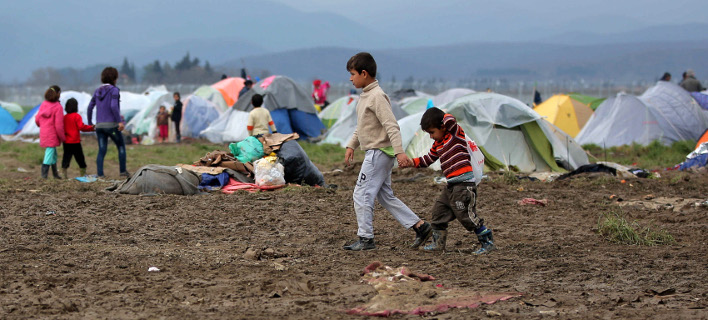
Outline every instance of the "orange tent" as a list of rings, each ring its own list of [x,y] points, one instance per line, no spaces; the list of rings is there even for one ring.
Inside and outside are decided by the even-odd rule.
[[[239,77],[231,77],[222,80],[212,85],[213,88],[218,90],[222,95],[226,103],[229,107],[233,106],[238,99],[239,93],[244,86],[244,79]]]
[[[702,143],[707,142],[708,142],[708,128],[699,139],[696,145],[696,150]]]

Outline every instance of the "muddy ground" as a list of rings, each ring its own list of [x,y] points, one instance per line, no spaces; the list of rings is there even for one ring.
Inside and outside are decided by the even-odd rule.
[[[375,294],[374,288],[359,282],[361,269],[374,260],[393,267],[403,266],[435,276],[442,285],[480,291],[522,292],[524,296],[474,309],[458,309],[422,317],[442,319],[475,318],[518,318],[683,319],[708,317],[708,209],[686,201],[670,209],[639,204],[620,208],[612,193],[626,201],[643,199],[647,194],[673,199],[708,199],[708,175],[667,173],[659,180],[633,179],[624,182],[604,176],[581,176],[572,180],[547,183],[524,180],[512,185],[495,176],[480,187],[478,212],[494,230],[498,250],[487,256],[471,256],[477,241],[456,222],[451,224],[447,252],[434,254],[406,249],[413,236],[377,205],[375,225],[377,249],[365,252],[343,252],[342,245],[356,238],[356,223],[351,199],[357,166],[338,175],[326,175],[328,182],[340,185],[338,191],[306,187],[259,193],[213,194],[202,196],[140,196],[120,195],[103,191],[107,183],[82,183],[75,181],[39,181],[37,172],[24,173],[6,170],[0,173],[0,318],[100,318],[123,319],[156,318],[296,318],[362,318],[345,314],[344,310],[363,304]],[[600,213],[621,210],[644,226],[664,228],[676,238],[677,245],[652,247],[615,244],[605,240],[596,232]],[[434,172],[396,169],[393,175],[395,194],[425,219],[442,186],[433,183]],[[517,204],[523,198],[550,199],[547,207]],[[148,267],[158,267],[161,272],[148,272]],[[393,318],[420,318],[398,315]]]

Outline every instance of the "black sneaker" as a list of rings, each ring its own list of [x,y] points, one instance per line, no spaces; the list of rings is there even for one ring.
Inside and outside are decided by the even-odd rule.
[[[409,247],[413,249],[417,248],[428,240],[432,234],[432,227],[429,222],[425,222],[418,228],[413,228],[416,233],[416,237],[413,244]]]
[[[358,241],[354,242],[354,243],[343,247],[344,250],[358,251],[375,249],[375,245],[374,240],[373,238],[368,238],[360,237]]]

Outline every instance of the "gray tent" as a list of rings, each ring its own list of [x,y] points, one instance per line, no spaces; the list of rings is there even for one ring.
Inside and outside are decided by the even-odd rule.
[[[643,145],[647,145],[656,139],[666,146],[677,141],[698,139],[708,126],[708,115],[687,92],[675,84],[663,81],[659,81],[656,85],[650,88],[639,97],[622,93],[603,102],[597,109],[576,138],[580,144],[594,144],[607,147],[626,145],[637,143]]]

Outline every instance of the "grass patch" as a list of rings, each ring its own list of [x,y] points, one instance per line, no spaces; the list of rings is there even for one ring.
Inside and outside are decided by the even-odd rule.
[[[598,225],[598,232],[606,239],[612,242],[621,244],[653,246],[660,245],[670,245],[675,243],[674,237],[666,231],[662,229],[656,230],[653,228],[640,226],[637,221],[630,222],[625,218],[625,214],[621,212],[613,212],[602,214],[599,220]]]
[[[344,165],[344,157],[346,149],[334,144],[315,144],[303,141],[299,141],[300,145],[308,155],[312,162],[326,168],[343,167]],[[362,161],[364,157],[364,152],[360,150],[355,150],[354,157],[355,161]]]
[[[604,149],[600,146],[593,144],[584,145],[583,148],[591,154],[591,160],[598,161],[608,161],[617,163],[632,167],[651,168],[662,168],[671,167],[684,161],[686,155],[695,149],[695,141],[691,140],[674,142],[671,146],[664,146],[658,141],[654,141],[646,146],[635,144]]]

